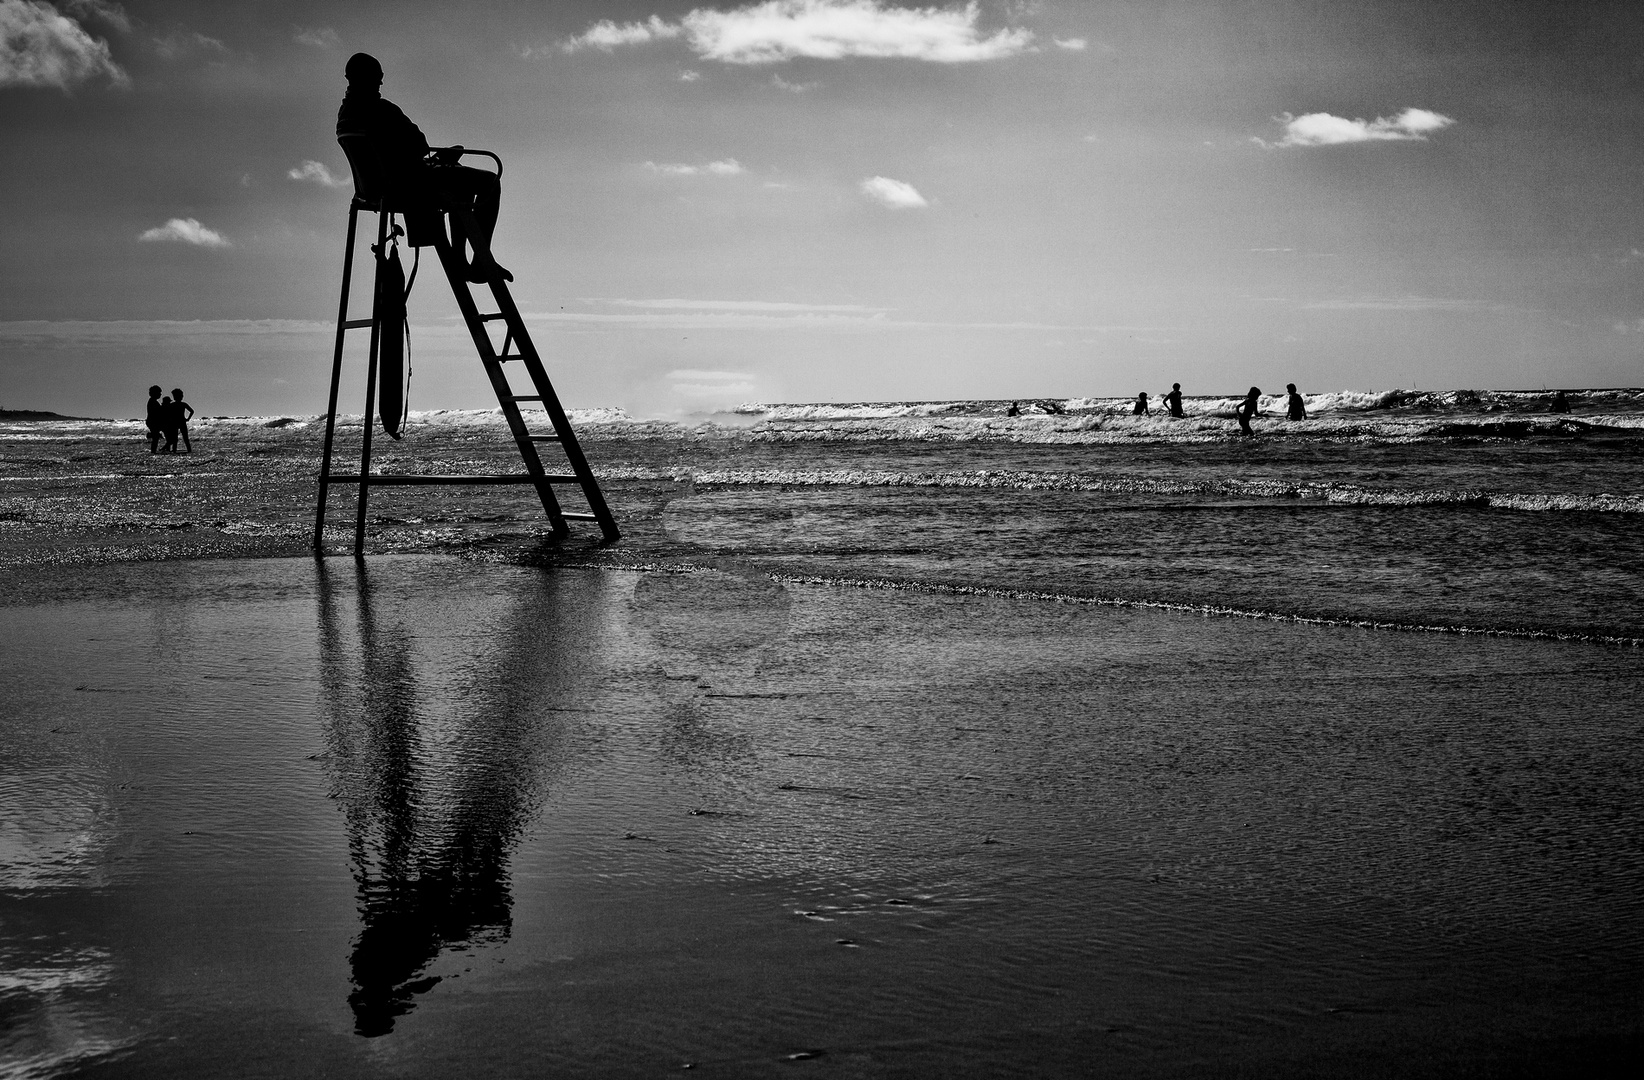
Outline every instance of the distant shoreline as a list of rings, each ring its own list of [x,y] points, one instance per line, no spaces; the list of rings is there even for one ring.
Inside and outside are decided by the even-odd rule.
[[[9,421],[45,421],[68,420],[96,420],[105,418],[99,418],[64,415],[48,411],[0,409],[0,422]]]

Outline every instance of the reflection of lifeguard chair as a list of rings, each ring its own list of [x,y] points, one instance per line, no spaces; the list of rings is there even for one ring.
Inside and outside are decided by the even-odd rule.
[[[448,210],[432,202],[392,197],[374,151],[365,135],[338,136],[354,174],[355,196],[351,203],[317,502],[314,548],[321,553],[328,487],[335,484],[358,485],[354,554],[363,555],[368,491],[377,486],[530,484],[535,488],[557,540],[568,535],[567,521],[595,521],[608,543],[621,535],[553,388],[506,283],[498,278],[488,282],[496,310],[481,313],[470,289],[461,252],[455,249],[447,232],[447,213],[458,217],[471,241],[480,234],[471,212],[465,207]],[[358,213],[363,210],[378,214],[376,297],[380,297],[386,243],[395,235],[394,214],[405,216],[410,233],[406,241],[412,246],[434,245],[526,468],[525,474],[435,475],[372,473],[371,460],[379,350],[383,326],[382,303],[374,303],[372,318],[349,319],[348,309]],[[360,472],[356,476],[331,473],[334,431],[346,331],[370,328]],[[569,464],[571,473],[547,473],[538,452],[538,445],[558,443]],[[554,485],[577,485],[589,508],[586,513],[562,510]],[[530,378],[534,393],[514,394],[502,365],[521,362]],[[554,433],[533,434],[519,405],[540,401],[542,410]],[[489,323],[503,322],[505,330],[500,347],[494,343]],[[493,158],[501,172],[501,160],[487,151],[463,151]]]

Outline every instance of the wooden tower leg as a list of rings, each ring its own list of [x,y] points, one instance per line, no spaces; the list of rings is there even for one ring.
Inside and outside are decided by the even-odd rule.
[[[349,213],[332,373],[330,383],[318,492],[313,547],[317,556],[323,556],[323,539],[336,416],[347,323],[348,307],[356,236],[358,205],[351,202]]]
[[[356,558],[363,558],[369,484],[371,448],[374,417],[379,341],[382,328],[376,317],[376,289],[380,287],[381,267],[381,254],[388,235],[391,214],[379,209],[377,243],[373,251],[374,266],[373,313],[370,337],[362,434],[361,464],[359,477],[354,554]]]

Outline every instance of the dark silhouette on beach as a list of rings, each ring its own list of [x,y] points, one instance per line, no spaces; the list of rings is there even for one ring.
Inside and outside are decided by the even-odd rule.
[[[1294,383],[1288,383],[1287,388],[1288,397],[1287,406],[1287,419],[1293,421],[1298,421],[1307,419],[1305,404]]]
[[[489,250],[500,207],[500,181],[496,173],[457,164],[464,147],[432,148],[421,131],[398,106],[380,96],[384,69],[370,54],[355,53],[344,67],[349,86],[337,116],[337,136],[364,135],[374,150],[390,200],[438,205],[445,209],[470,209],[480,235],[469,238],[460,214],[451,215],[452,243],[460,257],[466,244],[474,250],[467,264],[467,278],[477,284],[498,279],[513,281],[512,275],[496,263]]]
[[[192,453],[187,424],[195,413],[194,407],[183,400],[183,391],[176,387],[171,394],[171,412],[172,427],[176,434],[170,438],[171,449],[175,450],[176,441],[179,436],[186,452]]]
[[[506,942],[512,931],[511,855],[568,756],[564,715],[543,706],[571,695],[602,645],[591,615],[599,606],[582,582],[548,579],[519,593],[513,610],[500,613],[470,691],[455,706],[426,689],[440,675],[437,669],[418,671],[415,635],[400,607],[378,592],[364,563],[336,578],[319,563],[320,678],[328,756],[337,802],[345,817],[362,926],[348,956],[353,986],[348,998],[358,1036],[385,1036],[442,979],[427,970],[443,954]],[[341,614],[351,599],[356,606],[352,630]]]
[[[1149,404],[1149,395],[1145,392],[1140,392],[1137,397],[1133,407],[1133,415],[1140,416],[1147,415],[1151,415]]]
[[[177,422],[178,412],[171,397],[167,396],[162,399],[160,407],[161,425],[161,431],[164,437],[164,450],[169,453],[175,453],[178,435]]]
[[[165,422],[165,407],[161,400],[162,387],[154,385],[149,388],[149,394],[146,409],[146,425],[151,454],[158,452]]]
[[[1256,413],[1258,409],[1258,402],[1261,392],[1258,387],[1251,387],[1243,401],[1236,407],[1235,415],[1244,436],[1252,436],[1254,433],[1251,427],[1250,420]]]
[[[1169,415],[1176,418],[1184,417],[1181,388],[1179,383],[1173,383],[1172,390],[1162,398],[1168,409]]]
[[[1006,415],[1012,417],[1020,415],[1021,410],[1017,401],[1012,401],[1006,412]]]
[[[1557,414],[1568,414],[1571,410],[1571,406],[1564,392],[1561,390],[1555,392],[1548,411]]]

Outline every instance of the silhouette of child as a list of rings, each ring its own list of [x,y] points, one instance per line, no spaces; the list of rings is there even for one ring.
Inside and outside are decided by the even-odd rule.
[[[1167,406],[1169,413],[1172,417],[1180,418],[1184,417],[1181,388],[1179,383],[1173,383],[1172,391],[1164,396],[1164,400]]]
[[[1148,394],[1145,392],[1140,392],[1137,397],[1133,409],[1133,415],[1139,416],[1146,415],[1151,415]]]
[[[160,408],[161,424],[161,430],[165,438],[165,451],[169,453],[175,453],[177,438],[177,421],[179,413],[174,404],[171,397],[167,396],[162,399]]]
[[[1295,383],[1291,383],[1287,385],[1288,399],[1288,419],[1294,421],[1307,419],[1305,406],[1302,396],[1298,393]]]
[[[172,391],[171,399],[176,423],[176,430],[181,439],[184,446],[185,452],[191,453],[192,449],[188,434],[187,421],[192,418],[195,412],[194,408],[184,400],[183,392],[179,387]]]
[[[1251,387],[1245,398],[1236,409],[1236,416],[1243,436],[1253,436],[1253,431],[1250,424],[1250,420],[1258,410],[1258,401],[1261,391],[1256,387]]]
[[[147,404],[146,420],[151,454],[157,452],[164,422],[164,412],[161,400],[162,388],[157,385],[149,387],[149,396]]]

